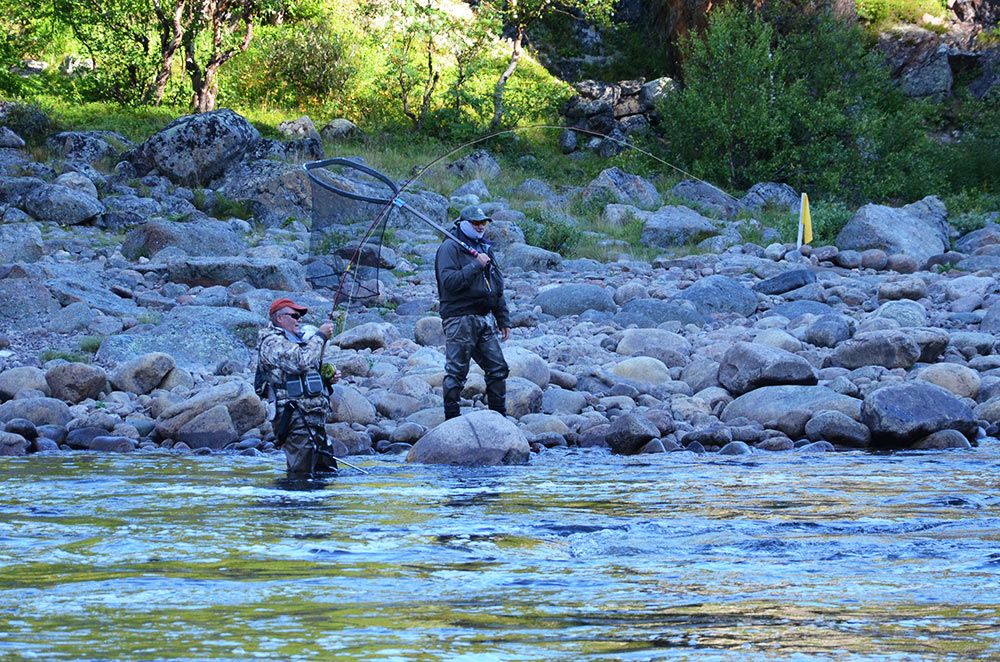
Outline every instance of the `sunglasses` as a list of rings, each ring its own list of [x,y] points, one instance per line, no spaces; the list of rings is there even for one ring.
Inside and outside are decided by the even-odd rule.
[[[287,313],[282,313],[278,316],[283,317],[290,317],[296,320],[297,320],[301,319],[301,315],[297,313],[289,313],[285,312]]]

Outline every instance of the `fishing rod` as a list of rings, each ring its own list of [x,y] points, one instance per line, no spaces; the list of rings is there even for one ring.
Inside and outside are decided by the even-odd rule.
[[[405,209],[430,226],[459,245],[463,250],[473,256],[479,255],[472,247],[407,203],[400,196],[406,191],[430,169],[443,160],[462,150],[501,136],[533,129],[556,130],[569,130],[611,141],[625,148],[634,150],[664,165],[689,178],[712,187],[733,201],[739,202],[734,196],[656,155],[629,142],[595,131],[584,128],[537,124],[496,131],[463,143],[443,153],[422,166],[400,186],[381,172],[350,159],[334,158],[304,163],[303,168],[310,181],[330,192],[356,201],[382,205],[374,220],[367,228],[343,273],[331,307],[330,318],[334,318],[334,311],[342,299],[345,285],[352,266],[359,260],[362,250],[379,225],[384,223],[393,209]],[[361,194],[323,181],[315,171],[330,165],[339,165],[364,173],[387,185],[392,192],[392,196],[387,198]],[[340,326],[346,326],[347,309]],[[353,299],[352,293],[348,297],[348,310]]]

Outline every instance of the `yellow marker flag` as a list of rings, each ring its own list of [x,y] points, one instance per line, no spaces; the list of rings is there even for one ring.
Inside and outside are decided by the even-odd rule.
[[[802,243],[810,244],[813,239],[809,202],[807,194],[803,192],[801,200],[800,217],[800,222]]]

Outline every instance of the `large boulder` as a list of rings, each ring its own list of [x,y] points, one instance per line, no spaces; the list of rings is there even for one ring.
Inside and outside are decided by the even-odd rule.
[[[0,405],[0,421],[5,423],[13,419],[26,419],[36,426],[47,425],[54,425],[65,426],[72,418],[68,405],[64,402],[55,398],[42,397],[38,398],[28,398],[12,400]]]
[[[683,180],[672,187],[671,194],[676,197],[691,203],[700,208],[722,217],[729,217],[738,212],[740,208],[739,201],[717,187],[702,181],[692,180]]]
[[[38,368],[30,366],[19,366],[3,371],[0,375],[0,400],[8,400],[13,398],[23,391],[32,390],[41,392],[45,395],[50,395],[49,387],[46,379],[45,372]]]
[[[24,210],[37,220],[57,223],[63,225],[76,225],[93,219],[106,210],[97,198],[87,193],[56,184],[51,184],[32,189],[26,196],[23,203]]]
[[[824,386],[810,386],[783,385],[762,387],[739,396],[726,406],[720,418],[725,422],[737,418],[744,417],[762,424],[775,421],[790,411],[802,411],[812,414],[823,410],[839,411],[856,420],[860,418],[861,400],[840,394]]]
[[[412,447],[405,460],[410,463],[440,464],[470,466],[486,466],[520,464],[527,464],[530,451],[527,439],[517,426],[498,413],[487,410],[479,410],[444,422],[431,430]]]
[[[390,323],[384,323],[368,322],[348,329],[331,339],[331,343],[345,349],[379,349],[385,347],[401,338],[398,329]]]
[[[259,160],[240,163],[229,169],[217,185],[216,192],[231,200],[247,201],[253,203],[254,216],[273,226],[289,217],[304,219],[309,218],[312,208],[312,196],[308,177],[301,166],[268,160]]]
[[[101,393],[107,389],[108,383],[107,375],[102,368],[81,363],[65,363],[54,366],[47,371],[46,378],[52,397],[57,398],[71,404],[76,404],[88,398],[97,399]]]
[[[758,298],[754,292],[738,281],[726,276],[714,275],[706,278],[702,278],[690,287],[682,291],[674,300],[689,300],[699,312],[705,315],[732,313],[746,317],[753,314],[757,310]]]
[[[32,223],[0,224],[0,264],[16,262],[33,263],[41,259],[44,253],[42,235],[37,225]]]
[[[209,448],[217,450],[239,439],[240,434],[236,429],[229,410],[225,404],[221,403],[204,410],[179,427],[173,437],[174,441],[186,443],[190,448]]]
[[[977,430],[977,421],[972,409],[952,393],[938,386],[920,380],[901,384],[885,386],[874,391],[865,398],[861,413],[861,420],[871,431],[873,444],[897,447],[905,447],[931,434],[944,430],[956,430],[969,438],[974,438]]]
[[[363,425],[374,423],[378,418],[375,406],[363,395],[357,389],[346,385],[338,384],[333,386],[330,401],[332,416],[337,421],[351,424],[355,423]]]
[[[880,249],[890,254],[902,253],[914,257],[921,265],[931,257],[943,253],[947,247],[948,237],[941,234],[941,230],[933,223],[927,223],[925,217],[908,213],[903,209],[898,209],[876,204],[868,204],[858,210],[836,237],[835,244],[839,250],[853,250]]]
[[[143,257],[152,258],[160,251],[166,248],[173,247],[183,250],[188,256],[207,256],[240,255],[246,248],[246,244],[228,223],[217,221],[201,221],[185,223],[161,220],[153,220],[133,229],[126,235],[121,248],[122,255],[133,261]]]
[[[539,293],[534,300],[534,304],[540,307],[544,313],[558,317],[574,315],[579,315],[589,310],[612,312],[618,309],[608,289],[597,285],[581,283],[575,283],[555,286]]]
[[[878,46],[884,56],[894,79],[898,80],[903,91],[909,97],[928,98],[939,102],[950,95],[953,81],[953,76],[948,57],[948,47],[942,43],[941,37],[926,29],[911,25],[898,25],[880,36]]]
[[[767,182],[754,184],[739,202],[740,208],[751,212],[764,210],[765,208],[772,207],[778,209],[786,209],[790,211],[798,211],[801,203],[800,195],[788,184]]]
[[[307,289],[304,268],[298,261],[279,258],[210,257],[198,257],[182,260],[175,260],[167,264],[166,273],[169,281],[195,286],[210,287],[216,285],[228,286],[238,281],[244,281],[257,288],[290,291],[299,291]]]
[[[663,248],[677,247],[700,241],[711,236],[719,233],[712,221],[687,207],[677,206],[664,206],[648,216],[643,224],[641,239],[643,244]]]
[[[643,356],[656,358],[670,367],[683,364],[686,356],[691,353],[691,343],[683,337],[675,333],[662,329],[625,329],[615,351],[625,356]]]
[[[660,436],[659,428],[649,419],[639,414],[629,413],[618,417],[611,424],[605,440],[615,454],[630,455],[638,453],[647,442]]]
[[[630,204],[642,209],[652,209],[662,206],[662,198],[653,184],[639,176],[627,173],[615,167],[603,171],[581,191],[581,199],[585,202],[596,201],[594,202]]]
[[[84,163],[91,163],[116,156],[124,148],[131,147],[132,143],[122,135],[112,131],[68,131],[58,133],[48,138],[46,142],[51,151],[69,161]]]
[[[134,357],[126,361],[113,370],[110,376],[110,381],[115,389],[140,395],[148,393],[157,387],[175,366],[175,362],[171,355],[161,352],[151,352]]]
[[[59,304],[52,295],[51,291],[44,285],[30,278],[5,278],[0,281],[0,310],[0,322],[5,322],[16,328],[29,328],[44,325],[45,321],[60,308]]]
[[[879,331],[861,332],[838,346],[832,357],[833,365],[853,369],[873,365],[882,366],[886,368],[911,368],[921,357],[921,347],[909,334],[894,330]]]
[[[262,139],[259,133],[245,118],[228,109],[223,109],[210,112],[180,117],[124,156],[133,164],[139,174],[143,175],[154,169],[175,183],[187,186],[204,186],[222,174],[227,168],[236,163]]]
[[[720,364],[718,377],[721,384],[734,395],[739,395],[763,386],[790,384],[812,385],[817,383],[817,374],[814,368],[802,357],[779,348],[759,343],[740,342],[733,345],[725,354]]]
[[[161,439],[176,439],[179,432],[189,423],[201,415],[220,405],[224,406],[234,429],[239,435],[263,423],[266,417],[266,407],[254,392],[250,384],[240,381],[230,381],[200,392],[192,398],[167,408],[157,417],[155,430]]]
[[[634,324],[640,328],[651,328],[670,321],[676,321],[682,324],[693,324],[697,326],[704,326],[709,320],[689,302],[666,301],[653,298],[632,299],[624,305],[614,319],[621,325],[625,326]]]

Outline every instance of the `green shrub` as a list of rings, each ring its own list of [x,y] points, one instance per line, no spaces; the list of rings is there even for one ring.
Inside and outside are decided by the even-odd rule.
[[[744,10],[729,8],[711,15],[707,31],[685,42],[684,89],[666,98],[662,111],[673,154],[704,178],[740,189],[760,181],[782,181],[816,196],[835,197],[857,202],[873,199],[907,199],[940,189],[943,183],[942,169],[935,164],[935,151],[924,134],[924,121],[929,112],[926,106],[906,99],[892,83],[881,57],[870,50],[861,31],[828,15],[801,20],[799,28],[784,36],[777,35],[767,23]]]
[[[89,363],[90,358],[81,354],[62,350],[49,349],[39,353],[39,360],[43,363],[50,361],[59,359],[74,363]]]
[[[8,105],[4,108],[1,123],[16,133],[26,141],[36,143],[41,141],[51,134],[58,130],[58,126],[37,103],[14,103]]]
[[[80,351],[92,354],[96,353],[104,339],[103,336],[85,336],[79,339],[78,346]]]
[[[856,4],[858,17],[878,29],[890,24],[902,22],[920,24],[925,14],[940,18],[946,17],[947,4],[939,0],[857,0]]]
[[[521,224],[521,228],[524,233],[526,243],[535,246],[567,256],[573,248],[579,238],[579,230],[565,218],[561,218],[547,211],[532,208],[527,214],[527,219]]]

